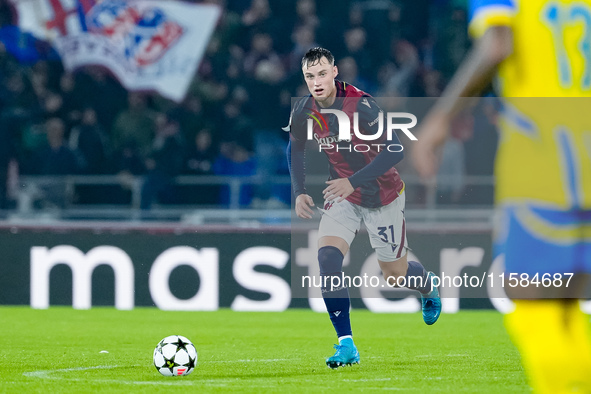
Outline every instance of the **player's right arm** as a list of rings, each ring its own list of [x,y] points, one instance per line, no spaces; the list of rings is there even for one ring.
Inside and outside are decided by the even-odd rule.
[[[314,211],[310,208],[314,206],[313,198],[307,194],[305,187],[305,155],[306,141],[303,136],[305,122],[305,118],[301,116],[301,112],[302,100],[295,105],[290,118],[290,124],[282,130],[290,132],[290,138],[286,153],[287,153],[288,164],[291,177],[294,194],[296,198],[295,203],[295,212],[298,217],[306,219],[310,219]]]
[[[311,208],[314,204],[312,197],[306,193],[305,184],[305,140],[298,140],[290,136],[290,141],[287,148],[287,155],[293,190],[296,197],[295,204],[295,211],[297,216],[301,218],[308,219],[312,218],[313,212]]]
[[[454,116],[466,107],[469,101],[461,98],[478,96],[483,89],[491,82],[499,65],[513,53],[513,34],[511,26],[511,21],[514,5],[510,0],[474,0],[475,14],[470,26],[472,33],[480,37],[473,49],[462,63],[442,95],[421,125],[420,130],[417,134],[418,141],[414,145],[411,159],[419,174],[424,178],[431,178],[436,174],[437,166],[436,151],[445,141],[449,135],[450,124]]]

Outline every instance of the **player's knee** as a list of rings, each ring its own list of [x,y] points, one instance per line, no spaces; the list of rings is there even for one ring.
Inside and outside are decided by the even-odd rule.
[[[341,251],[337,248],[333,246],[323,246],[318,251],[318,258],[320,270],[320,275],[326,275],[343,271],[342,270],[343,262],[344,257]]]

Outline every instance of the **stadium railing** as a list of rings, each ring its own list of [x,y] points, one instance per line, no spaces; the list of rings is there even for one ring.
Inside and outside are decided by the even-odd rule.
[[[244,186],[267,185],[289,187],[291,181],[289,176],[279,176],[263,179],[255,176],[245,177],[221,176],[202,176],[186,175],[175,177],[172,183],[176,187],[201,187],[226,186],[226,204],[198,204],[188,203],[180,205],[162,204],[155,203],[148,211],[140,209],[142,186],[145,178],[141,176],[99,175],[69,175],[67,176],[20,176],[15,208],[3,211],[3,217],[11,219],[19,219],[108,220],[139,220],[188,221],[196,223],[210,223],[215,222],[232,223],[253,221],[258,222],[284,222],[292,219],[288,204],[280,205],[272,209],[241,205],[241,191]],[[444,221],[489,223],[492,215],[492,197],[494,182],[493,176],[463,176],[462,187],[453,193],[459,197],[453,201],[440,201],[441,189],[438,185],[446,184],[446,177],[441,176],[428,186],[415,176],[404,176],[407,190],[407,216],[415,221],[427,223]],[[86,203],[82,205],[75,200],[79,187],[107,187],[124,189],[128,198],[123,203],[115,204]],[[305,178],[311,195],[320,196],[326,180],[326,176],[312,175]],[[37,202],[48,200],[47,192],[56,194],[52,197],[59,200],[58,204],[41,205]]]

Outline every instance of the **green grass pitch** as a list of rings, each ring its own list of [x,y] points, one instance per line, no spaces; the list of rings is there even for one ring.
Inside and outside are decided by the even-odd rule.
[[[281,313],[250,313],[222,310],[215,312],[166,312],[151,308],[139,308],[132,311],[120,311],[110,308],[97,308],[81,311],[65,307],[53,307],[47,310],[35,310],[25,307],[0,307],[0,392],[30,393],[137,392],[155,393],[184,392],[327,392],[390,391],[426,393],[529,392],[518,354],[504,331],[501,314],[491,311],[465,311],[455,314],[444,314],[434,326],[425,326],[419,314],[375,314],[354,309],[352,316],[355,339],[361,355],[361,364],[335,370],[327,368],[323,360],[334,353],[332,347],[336,340],[327,315],[304,310],[292,310]],[[162,338],[175,334],[184,335],[194,342],[199,354],[197,369],[187,377],[162,377],[152,365],[152,350]]]

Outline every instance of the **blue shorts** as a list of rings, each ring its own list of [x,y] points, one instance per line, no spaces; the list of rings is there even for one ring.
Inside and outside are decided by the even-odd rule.
[[[531,276],[536,274],[575,273],[591,273],[591,210],[575,210],[561,211],[538,207],[532,204],[520,204],[518,205],[507,205],[499,207],[498,223],[495,227],[494,248],[495,255],[505,254],[505,273],[525,273]]]

